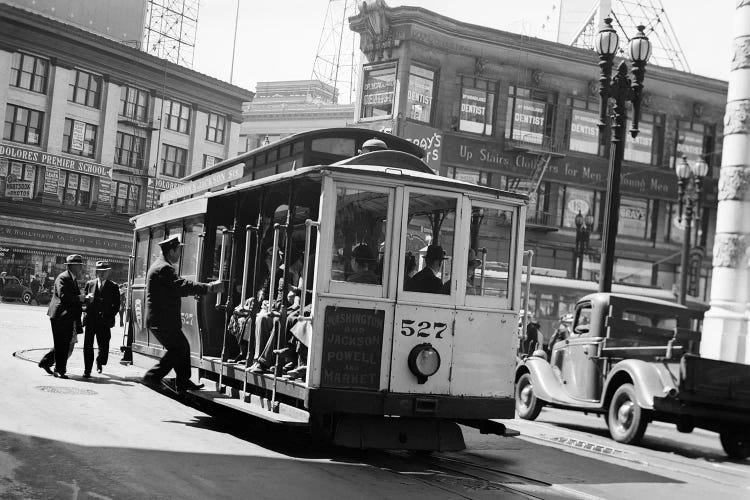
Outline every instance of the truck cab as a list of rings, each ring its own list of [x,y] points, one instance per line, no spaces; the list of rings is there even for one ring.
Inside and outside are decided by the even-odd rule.
[[[649,422],[656,420],[675,423],[680,432],[691,432],[696,426],[719,432],[724,450],[733,458],[750,457],[750,433],[746,430],[750,421],[750,366],[723,361],[705,359],[699,356],[700,328],[703,312],[665,301],[617,293],[594,293],[581,298],[576,305],[571,333],[551,346],[549,361],[544,351],[538,351],[518,364],[516,375],[516,407],[519,417],[534,420],[544,405],[604,415],[612,437],[619,442],[636,444],[642,438]]]

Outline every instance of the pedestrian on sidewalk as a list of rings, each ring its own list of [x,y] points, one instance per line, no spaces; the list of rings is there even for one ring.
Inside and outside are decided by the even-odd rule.
[[[120,295],[118,286],[107,278],[111,269],[108,261],[97,261],[95,270],[96,278],[87,282],[85,286],[86,308],[83,318],[83,324],[85,328],[83,347],[84,361],[84,378],[90,378],[94,360],[94,339],[96,339],[98,350],[98,354],[96,358],[97,372],[102,374],[102,367],[107,364],[108,359],[109,345],[111,337],[111,329],[115,324],[115,317],[120,307]]]
[[[80,255],[74,254],[66,258],[67,270],[59,274],[54,282],[53,293],[48,310],[51,324],[54,346],[42,359],[39,363],[39,367],[59,378],[67,379],[66,371],[69,352],[72,339],[81,320],[82,305],[86,297],[81,293],[76,280],[82,274],[83,260]],[[51,368],[54,363],[55,368],[54,373]]]
[[[143,383],[152,386],[159,384],[162,379],[173,367],[176,374],[175,386],[178,392],[200,389],[204,386],[193,383],[190,379],[190,347],[187,339],[182,331],[181,308],[181,296],[202,295],[212,292],[222,292],[224,283],[220,280],[209,283],[192,282],[178,276],[173,265],[179,260],[183,245],[177,235],[170,237],[159,243],[163,255],[149,268],[146,279],[146,293],[145,314],[146,324],[149,331],[163,345],[167,352],[143,377]]]

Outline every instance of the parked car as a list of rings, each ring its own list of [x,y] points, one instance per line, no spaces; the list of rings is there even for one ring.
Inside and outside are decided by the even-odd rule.
[[[674,422],[679,432],[689,433],[696,427],[718,432],[724,450],[731,458],[744,459],[750,456],[750,365],[699,357],[700,332],[697,328],[703,313],[667,301],[615,293],[595,293],[583,297],[576,305],[573,327],[570,336],[553,344],[549,363],[545,351],[538,350],[518,363],[516,374],[516,409],[520,418],[535,420],[544,405],[603,415],[613,440],[636,445],[643,436],[649,421]]]
[[[0,277],[0,297],[4,300],[20,300],[26,304],[30,304],[34,296],[30,288],[22,284],[22,283],[18,277],[5,275]]]

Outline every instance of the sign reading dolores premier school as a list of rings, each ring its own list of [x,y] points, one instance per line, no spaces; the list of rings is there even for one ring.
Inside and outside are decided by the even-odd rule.
[[[27,162],[49,167],[60,168],[81,173],[98,177],[104,177],[111,178],[112,174],[112,167],[90,162],[80,159],[71,158],[42,151],[33,150],[13,145],[5,144],[0,144],[0,157],[6,157],[12,160]]]

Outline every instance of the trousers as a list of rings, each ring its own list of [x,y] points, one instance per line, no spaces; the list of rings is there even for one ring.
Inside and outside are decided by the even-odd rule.
[[[110,328],[99,325],[87,325],[85,329],[83,346],[84,364],[84,373],[91,373],[94,360],[94,339],[96,339],[98,350],[96,361],[98,365],[106,365],[108,360],[109,347],[111,336],[111,332]]]
[[[144,378],[148,378],[155,381],[163,379],[169,372],[170,370],[174,369],[176,376],[175,384],[177,388],[185,387],[190,378],[191,373],[190,356],[190,348],[187,340],[181,329],[173,329],[149,328],[150,333],[160,342],[167,351],[155,365],[145,374]]]
[[[69,354],[71,341],[74,334],[74,322],[68,319],[50,319],[53,337],[53,348],[45,354],[39,365],[50,367],[54,364],[56,373],[66,374],[68,356]]]

